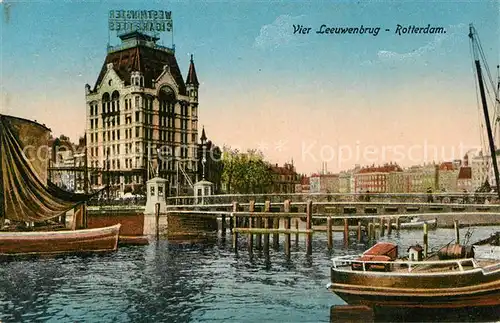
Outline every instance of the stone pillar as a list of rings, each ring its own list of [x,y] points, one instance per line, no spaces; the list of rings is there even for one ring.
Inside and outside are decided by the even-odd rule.
[[[213,189],[213,183],[210,182],[205,180],[201,180],[201,181],[195,183],[194,186],[194,190],[195,204],[203,205],[204,204],[209,204],[209,201],[206,201],[205,197],[212,195]]]
[[[166,232],[167,226],[167,222],[166,209],[167,205],[166,200],[169,189],[167,180],[159,177],[155,177],[146,182],[147,188],[147,200],[145,209],[144,214],[144,225],[143,234],[145,235],[154,236],[156,233],[156,229],[155,206],[158,202],[160,208],[159,229],[160,235]]]

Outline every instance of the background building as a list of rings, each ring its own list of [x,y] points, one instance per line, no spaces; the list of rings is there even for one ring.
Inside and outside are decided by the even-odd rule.
[[[122,42],[117,48],[110,47],[101,70],[93,87],[86,85],[86,101],[87,119],[86,130],[88,147],[87,154],[89,167],[104,169],[99,175],[91,177],[91,184],[94,189],[107,184],[111,186],[111,195],[117,196],[124,191],[125,187],[132,187],[136,192],[141,190],[146,181],[158,170],[159,175],[169,181],[172,194],[187,194],[191,192],[189,185],[196,180],[197,168],[197,148],[198,92],[199,84],[192,56],[185,83],[181,74],[173,49],[158,45],[158,38],[136,32],[132,32],[119,36]]]
[[[222,174],[223,170],[222,155],[222,150],[211,141],[207,139],[206,134],[203,127],[201,138],[200,136],[200,143],[198,146],[198,176],[197,181],[202,179],[204,179],[214,184],[212,194],[220,194],[222,189]]]

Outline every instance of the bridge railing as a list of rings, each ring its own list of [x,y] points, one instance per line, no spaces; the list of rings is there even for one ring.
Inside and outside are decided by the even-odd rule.
[[[490,204],[498,203],[498,198],[496,194],[488,193],[387,193],[291,193],[286,194],[227,194],[207,196],[203,197],[203,204],[226,204],[234,202],[245,203],[252,201],[263,204],[266,200],[272,203],[282,202],[288,200],[295,202],[305,202],[308,200],[315,202],[404,202],[427,203],[431,202],[440,203],[470,203],[475,204],[492,203]],[[199,204],[201,197],[196,198],[192,196],[167,197],[167,203],[171,205],[178,205]]]

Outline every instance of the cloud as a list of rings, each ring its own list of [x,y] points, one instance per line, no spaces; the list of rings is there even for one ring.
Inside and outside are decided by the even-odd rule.
[[[262,26],[260,30],[260,34],[256,37],[253,46],[257,48],[266,49],[270,48],[274,49],[282,46],[290,44],[294,39],[293,30],[293,25],[299,23],[299,21],[303,16],[280,15],[273,23]]]
[[[436,34],[433,40],[426,44],[410,52],[403,53],[399,53],[394,51],[380,50],[377,52],[377,56],[378,60],[372,61],[367,61],[362,64],[365,65],[369,65],[378,62],[400,62],[404,61],[413,60],[422,56],[426,54],[444,48],[443,43],[448,42],[455,42],[464,39],[466,25],[463,23],[455,25],[450,25],[446,30],[446,34]]]

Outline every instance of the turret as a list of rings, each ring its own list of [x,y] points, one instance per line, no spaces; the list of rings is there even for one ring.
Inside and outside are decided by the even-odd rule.
[[[193,59],[193,55],[191,55],[191,57],[189,69],[186,81],[186,90],[191,102],[198,102],[198,92],[199,84],[197,76]]]

